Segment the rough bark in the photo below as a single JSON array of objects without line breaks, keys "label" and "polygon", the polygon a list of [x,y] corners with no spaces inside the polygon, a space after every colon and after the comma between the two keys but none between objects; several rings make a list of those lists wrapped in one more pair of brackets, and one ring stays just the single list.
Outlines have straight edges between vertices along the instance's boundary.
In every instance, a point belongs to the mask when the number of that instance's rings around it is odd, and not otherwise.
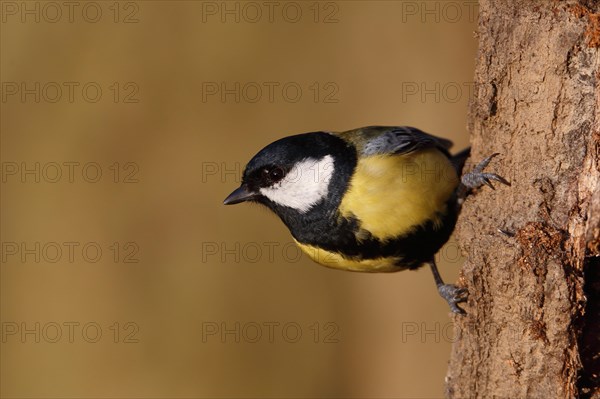
[{"label": "rough bark", "polygon": [[462,270],[461,281],[470,291],[465,317],[455,316],[457,339],[454,344],[447,377],[447,396],[459,398],[485,397],[536,398],[572,397],[600,397],[600,357],[599,353],[600,321],[600,114],[600,1],[481,0],[478,34],[479,48],[475,79],[477,88],[470,108],[469,127],[472,137],[472,162],[477,161],[492,153],[501,153],[487,168],[509,179],[513,186],[482,190],[466,200],[457,229],[457,237],[468,258]]}]

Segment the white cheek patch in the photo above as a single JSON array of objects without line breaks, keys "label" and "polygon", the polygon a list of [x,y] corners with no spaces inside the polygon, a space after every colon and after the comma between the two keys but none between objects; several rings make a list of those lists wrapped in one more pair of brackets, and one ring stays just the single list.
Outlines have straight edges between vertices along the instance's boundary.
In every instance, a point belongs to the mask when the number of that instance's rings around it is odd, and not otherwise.
[{"label": "white cheek patch", "polygon": [[282,180],[269,187],[260,189],[261,194],[277,204],[295,209],[303,213],[307,211],[313,206],[328,195],[328,190],[330,181],[334,173],[334,164],[332,156],[328,155],[319,160],[308,158],[297,163],[286,175]]}]

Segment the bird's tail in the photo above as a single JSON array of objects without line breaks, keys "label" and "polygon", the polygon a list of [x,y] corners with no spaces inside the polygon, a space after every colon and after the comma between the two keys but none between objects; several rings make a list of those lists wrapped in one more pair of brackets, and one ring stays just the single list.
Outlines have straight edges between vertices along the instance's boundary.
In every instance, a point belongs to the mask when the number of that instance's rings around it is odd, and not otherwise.
[{"label": "bird's tail", "polygon": [[462,176],[462,171],[466,161],[470,155],[470,153],[471,147],[468,147],[452,156],[451,161],[454,166],[458,176]]}]

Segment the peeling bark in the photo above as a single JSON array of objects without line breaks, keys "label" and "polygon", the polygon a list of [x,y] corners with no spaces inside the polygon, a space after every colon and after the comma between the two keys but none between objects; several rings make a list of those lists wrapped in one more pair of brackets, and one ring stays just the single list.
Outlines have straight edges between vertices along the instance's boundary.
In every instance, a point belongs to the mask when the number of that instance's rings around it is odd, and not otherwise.
[{"label": "peeling bark", "polygon": [[593,397],[600,398],[599,358],[600,316],[600,97],[600,1],[480,0],[479,49],[476,71],[476,93],[470,108],[469,129],[472,135],[472,161],[476,162],[495,152],[502,154],[487,168],[512,181],[512,186],[482,191],[466,200],[457,228],[457,237],[468,258],[462,270],[461,281],[470,292],[466,317],[455,316],[457,334],[447,376],[447,397]]}]

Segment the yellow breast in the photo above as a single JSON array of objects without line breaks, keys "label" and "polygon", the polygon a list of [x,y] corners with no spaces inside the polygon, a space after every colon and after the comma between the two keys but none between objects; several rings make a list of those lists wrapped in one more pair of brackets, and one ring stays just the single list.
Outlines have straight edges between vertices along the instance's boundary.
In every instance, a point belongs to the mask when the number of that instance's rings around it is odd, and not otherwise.
[{"label": "yellow breast", "polygon": [[396,264],[401,258],[383,258],[359,260],[355,260],[342,257],[340,254],[309,245],[296,242],[300,249],[305,253],[314,261],[324,266],[341,270],[361,272],[397,272],[405,269]]},{"label": "yellow breast", "polygon": [[430,220],[439,224],[438,212],[446,212],[445,205],[458,184],[458,177],[453,166],[445,155],[435,149],[399,155],[378,155],[360,158],[349,187],[340,205],[340,214],[345,217],[354,217],[358,219],[362,228],[368,231],[376,238],[384,240],[396,237],[407,233]]}]

